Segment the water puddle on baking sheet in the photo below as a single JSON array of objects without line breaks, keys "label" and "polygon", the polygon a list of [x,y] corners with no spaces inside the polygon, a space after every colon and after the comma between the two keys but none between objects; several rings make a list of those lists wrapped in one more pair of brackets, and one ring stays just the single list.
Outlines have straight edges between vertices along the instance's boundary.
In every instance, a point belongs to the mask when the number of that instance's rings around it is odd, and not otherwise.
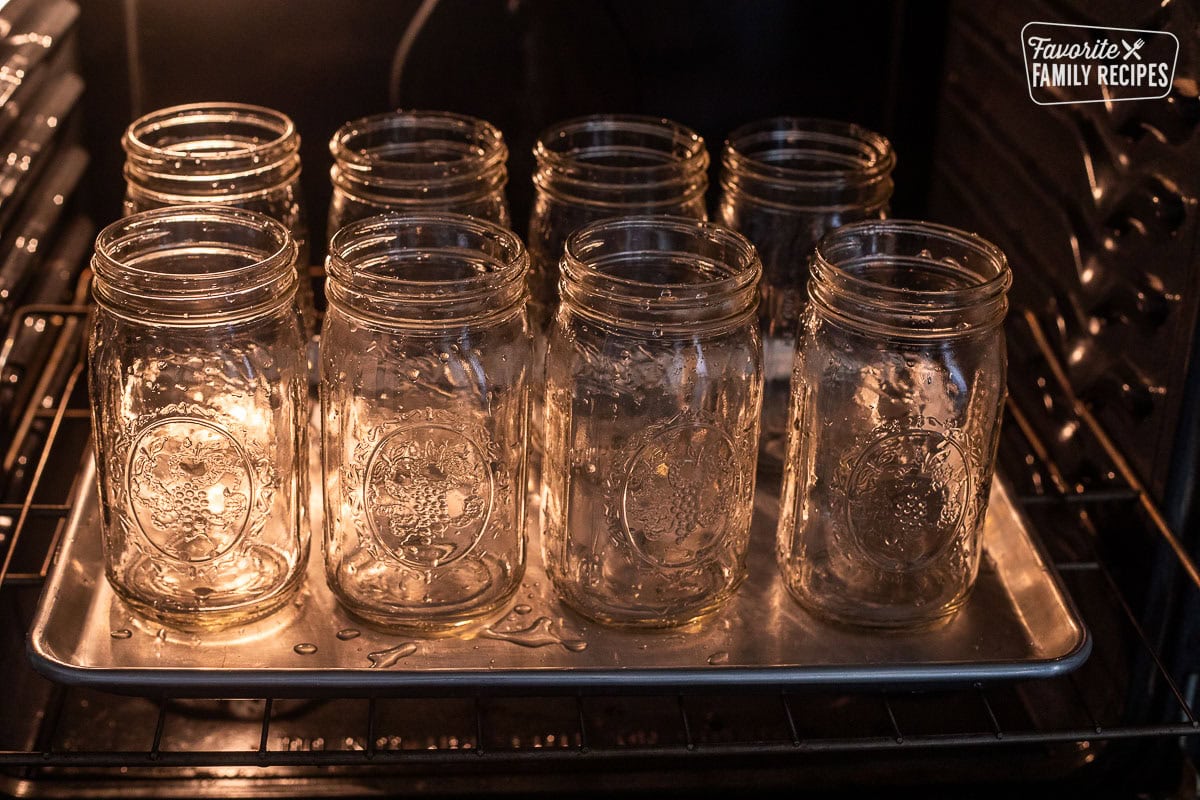
[{"label": "water puddle on baking sheet", "polygon": [[390,648],[369,653],[367,657],[371,664],[371,669],[381,669],[393,667],[403,659],[415,653],[419,647],[416,642],[405,642]]},{"label": "water puddle on baking sheet", "polygon": [[[483,637],[508,642],[530,648],[558,645],[571,652],[581,652],[587,648],[587,642],[559,632],[558,627],[550,617],[540,616],[526,627],[514,629],[499,629],[495,626],[488,627],[479,634]],[[506,622],[512,622],[511,615],[497,624],[502,625]]]}]

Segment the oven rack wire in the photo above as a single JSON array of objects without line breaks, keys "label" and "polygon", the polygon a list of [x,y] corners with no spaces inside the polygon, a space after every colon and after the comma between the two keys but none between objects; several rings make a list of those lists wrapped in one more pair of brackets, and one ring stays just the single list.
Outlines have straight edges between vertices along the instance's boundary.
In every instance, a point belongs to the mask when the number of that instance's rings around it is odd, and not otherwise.
[{"label": "oven rack wire", "polygon": [[[746,757],[780,761],[860,753],[901,754],[1006,749],[1078,768],[1126,741],[1172,746],[1172,739],[1200,734],[1190,686],[1178,683],[1157,635],[1142,624],[1146,608],[1164,601],[1134,584],[1103,557],[1105,526],[1118,528],[1117,536],[1145,535],[1168,555],[1180,594],[1200,591],[1200,573],[1136,477],[1089,412],[1074,396],[1034,317],[1015,314],[1009,331],[1023,387],[1035,387],[1085,430],[1112,463],[1105,482],[1073,485],[1057,465],[1045,428],[1060,421],[1038,421],[1014,390],[1006,413],[1001,460],[1009,475],[1022,469],[1017,491],[1095,639],[1093,655],[1078,671],[1059,677],[1012,684],[915,691],[751,691],[732,698],[680,687],[667,694],[536,698],[489,695],[432,699],[374,698],[316,701],[297,710],[295,701],[241,700],[236,718],[218,719],[179,700],[117,697],[53,684],[33,675],[22,651],[0,653],[0,682],[30,688],[32,706],[16,703],[0,716],[0,787],[35,787],[85,776],[158,775],[186,777],[208,770],[248,768],[235,774],[268,780],[306,775],[357,774],[404,766],[456,769],[466,764],[691,763]],[[4,494],[0,498],[0,625],[23,630],[54,556],[76,489],[77,472],[91,430],[83,368],[87,306],[27,306],[17,311],[8,337],[35,316],[57,340],[30,402],[3,449]],[[417,704],[407,713],[396,713],[394,705]],[[1045,531],[1059,529],[1075,534],[1047,537]],[[216,737],[195,735],[199,729],[219,732]],[[415,718],[429,726],[414,730]]]}]

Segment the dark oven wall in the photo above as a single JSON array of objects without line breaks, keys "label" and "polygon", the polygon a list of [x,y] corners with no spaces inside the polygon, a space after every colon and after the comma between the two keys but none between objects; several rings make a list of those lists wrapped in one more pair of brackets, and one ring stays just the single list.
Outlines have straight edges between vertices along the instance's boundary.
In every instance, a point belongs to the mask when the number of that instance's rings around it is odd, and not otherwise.
[{"label": "dark oven wall", "polygon": [[[1061,471],[1060,494],[1119,494],[1123,490],[1115,461],[1080,430],[1074,410],[1029,376],[1061,373],[1165,515],[1168,524],[1182,535],[1194,555],[1200,547],[1200,516],[1196,512],[1196,479],[1200,456],[1200,362],[1196,356],[1200,302],[1200,133],[1200,36],[1200,5],[1180,2],[1147,3],[1040,0],[1028,2],[955,2],[949,16],[930,205],[933,217],[983,233],[1007,251],[1014,273],[1009,329],[1010,393]],[[1027,85],[1021,31],[1031,20],[1173,32],[1181,44],[1173,83],[1163,99],[1036,106]],[[1117,581],[1133,596],[1142,620],[1185,685],[1194,687],[1200,650],[1200,607],[1190,593],[1178,601],[1169,587],[1177,586],[1176,559],[1163,547],[1148,547],[1120,523],[1101,527],[1097,545],[1113,566]]]},{"label": "dark oven wall", "polygon": [[[1196,470],[1197,391],[1188,386],[1200,299],[1200,269],[1197,264],[1200,181],[1198,6],[1194,3],[1039,0],[1032,2],[957,2],[950,15],[930,210],[936,218],[979,231],[1002,246],[1012,260],[1014,275],[1010,375],[1027,372],[1021,360],[1030,356],[1028,320],[1035,321],[1079,397],[1095,415],[1178,530],[1184,531]],[[1021,45],[1021,28],[1033,20],[1174,32],[1181,43],[1175,79],[1166,99],[1039,106],[1029,96]],[[1108,477],[1076,442],[1076,431],[1066,426],[1041,432],[1072,479],[1068,491],[1102,488]],[[1010,379],[1010,390],[1020,405],[1039,407],[1050,402],[1041,389]]]},{"label": "dark oven wall", "polygon": [[[724,134],[744,122],[778,113],[854,120],[891,136],[900,155],[894,208],[908,216],[922,213],[927,190],[945,11],[943,3],[858,2],[812,5],[785,0],[664,0],[441,0],[423,27],[404,66],[397,95],[400,106],[458,111],[486,118],[504,131],[511,151],[509,195],[516,227],[523,230],[531,198],[531,147],[543,127],[569,116],[603,111],[664,115],[696,128],[706,138],[715,166]],[[329,194],[327,141],[342,121],[389,109],[389,82],[394,52],[419,2],[390,0],[208,0],[202,3],[155,0],[83,0],[82,37],[89,147],[96,159],[93,176],[100,221],[117,215],[122,187],[120,133],[133,116],[167,105],[204,100],[232,100],[273,106],[293,116],[303,137],[304,187],[315,231],[322,231]]]}]

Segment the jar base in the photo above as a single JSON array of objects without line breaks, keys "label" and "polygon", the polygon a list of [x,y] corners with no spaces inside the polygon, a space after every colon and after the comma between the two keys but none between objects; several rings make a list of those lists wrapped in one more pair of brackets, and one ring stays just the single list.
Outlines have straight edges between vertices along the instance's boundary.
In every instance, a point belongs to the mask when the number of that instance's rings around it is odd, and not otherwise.
[{"label": "jar base", "polygon": [[954,602],[938,609],[937,614],[919,617],[897,615],[889,617],[885,612],[895,612],[894,608],[875,607],[882,612],[878,617],[862,617],[862,606],[856,606],[852,611],[821,603],[803,590],[789,584],[787,588],[792,597],[801,607],[820,620],[840,627],[861,631],[868,630],[881,633],[919,633],[936,629],[948,624],[965,604],[970,595],[970,591],[966,592]]},{"label": "jar base", "polygon": [[114,592],[129,609],[144,619],[184,632],[210,632],[226,630],[260,621],[278,612],[295,597],[302,583],[303,567],[297,570],[294,578],[267,596],[235,606],[192,610],[172,610],[147,602],[109,581]]},{"label": "jar base", "polygon": [[605,608],[587,607],[580,603],[568,592],[558,586],[558,595],[565,607],[587,620],[607,627],[638,630],[672,629],[699,623],[712,617],[725,608],[736,592],[740,580],[702,604],[698,604],[675,613],[659,612],[653,615],[644,610],[640,611],[611,607]]},{"label": "jar base", "polygon": [[504,612],[515,596],[521,583],[519,579],[514,581],[510,591],[485,604],[457,610],[448,614],[442,609],[423,617],[414,613],[403,614],[374,611],[352,602],[331,583],[330,588],[343,610],[356,620],[382,632],[406,635],[422,638],[443,638],[468,634],[481,630],[504,616]]}]

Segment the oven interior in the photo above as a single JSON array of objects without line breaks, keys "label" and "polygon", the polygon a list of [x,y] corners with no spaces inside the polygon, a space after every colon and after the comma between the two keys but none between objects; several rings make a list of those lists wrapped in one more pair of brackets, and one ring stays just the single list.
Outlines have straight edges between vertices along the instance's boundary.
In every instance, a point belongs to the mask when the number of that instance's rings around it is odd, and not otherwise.
[{"label": "oven interior", "polygon": [[[1194,5],[1039,0],[1017,3],[856,3],[818,8],[773,0],[746,3],[516,0],[436,3],[398,70],[394,50],[422,3],[300,1],[252,7],[241,0],[191,4],[142,0],[11,0],[0,8],[3,53],[0,137],[11,157],[0,168],[0,276],[26,275],[0,306],[10,353],[0,385],[0,677],[0,791],[19,796],[259,796],[493,792],[685,793],[805,787],[817,793],[874,785],[926,787],[926,795],[953,796],[970,786],[1060,794],[1084,788],[1149,796],[1193,796],[1200,580],[1192,559],[1198,532],[1193,504],[1200,438],[1200,267],[1200,97],[1199,11]],[[136,115],[171,104],[208,98],[262,103],[292,114],[303,136],[304,185],[317,241],[329,193],[325,139],[341,121],[396,105],[461,110],[496,122],[511,143],[509,198],[517,221],[528,217],[532,141],[546,123],[582,112],[623,111],[666,115],[693,125],[714,148],[739,123],[778,112],[851,119],[888,134],[900,155],[894,212],[977,230],[1007,251],[1016,275],[1009,318],[1009,395],[998,462],[1091,634],[1094,650],[1081,668],[1049,679],[920,687],[701,689],[684,681],[665,690],[523,694],[475,688],[456,694],[311,699],[126,697],[51,682],[31,670],[26,635],[79,488],[90,432],[82,334],[87,322],[86,261],[96,227],[120,215],[120,131]],[[1176,31],[1182,40],[1174,87],[1161,101],[1042,107],[1029,102],[1018,32],[1031,19]]]}]

